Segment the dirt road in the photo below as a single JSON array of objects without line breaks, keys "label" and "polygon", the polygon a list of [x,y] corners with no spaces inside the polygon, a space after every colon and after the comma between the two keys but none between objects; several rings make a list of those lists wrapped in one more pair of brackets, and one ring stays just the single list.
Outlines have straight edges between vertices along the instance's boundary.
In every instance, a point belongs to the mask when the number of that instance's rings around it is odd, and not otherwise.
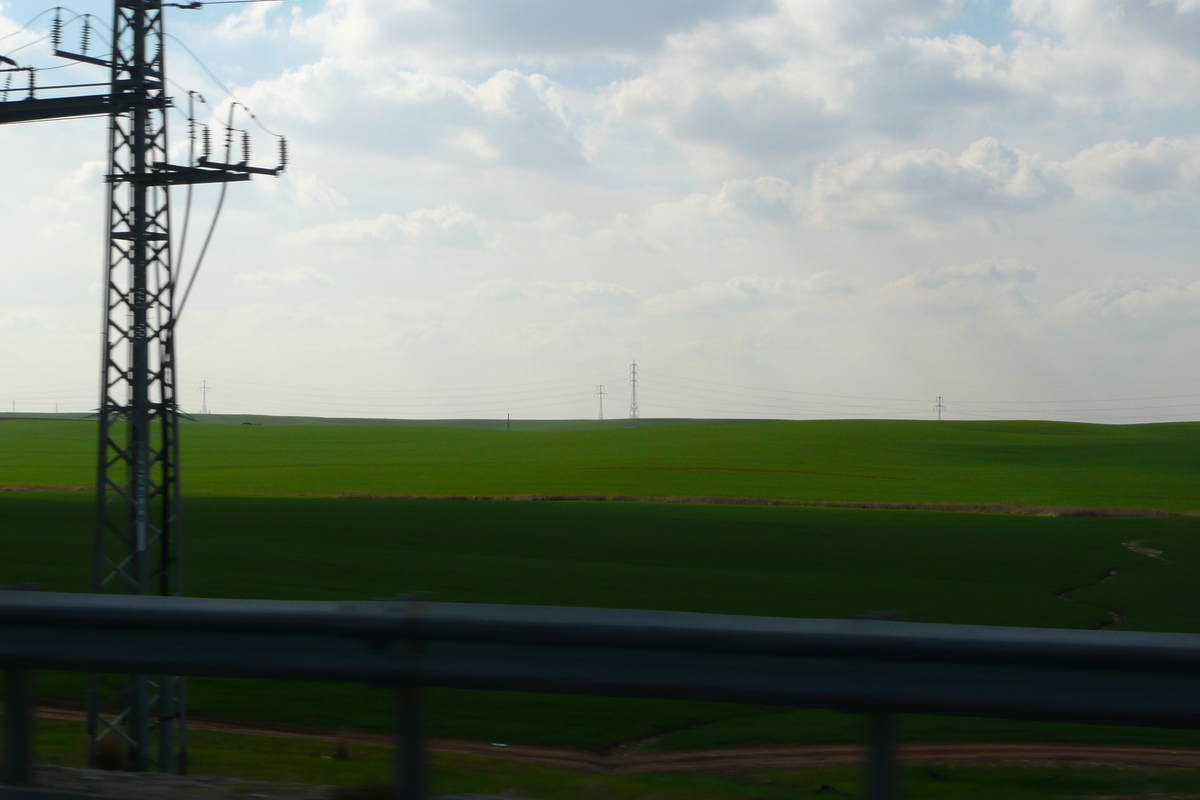
[{"label": "dirt road", "polygon": [[[805,745],[737,748],[656,753],[616,753],[608,755],[578,749],[433,738],[431,745],[435,752],[467,754],[550,767],[621,774],[651,772],[713,770],[738,771],[860,764],[863,758],[862,745]],[[1164,767],[1200,769],[1200,749],[1094,745],[981,743],[977,744],[950,744],[924,743],[901,745],[900,758],[907,763],[1098,767]],[[385,735],[354,733],[342,734],[263,728],[200,720],[189,720],[189,729],[322,742],[332,745],[338,741],[390,747],[392,739]],[[74,709],[40,708],[38,717],[49,720],[82,721],[85,714]]]}]

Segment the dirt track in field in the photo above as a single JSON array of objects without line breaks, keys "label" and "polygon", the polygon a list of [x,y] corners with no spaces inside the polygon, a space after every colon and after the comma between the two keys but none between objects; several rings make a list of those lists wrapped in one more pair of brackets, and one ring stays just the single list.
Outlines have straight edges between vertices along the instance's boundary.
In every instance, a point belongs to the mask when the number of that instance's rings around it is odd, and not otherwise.
[{"label": "dirt track in field", "polygon": [[[434,738],[431,744],[435,752],[474,755],[548,767],[620,774],[651,772],[697,771],[748,771],[859,764],[865,756],[861,745],[807,745],[737,748],[653,753],[619,752],[608,755],[577,749]],[[900,760],[910,763],[1027,766],[1200,769],[1200,749],[1095,745],[983,743],[979,744],[950,744],[921,743],[900,746]],[[188,728],[195,730],[313,741],[329,746],[331,754],[339,742],[350,748],[355,744],[391,747],[392,739],[385,735],[354,733],[341,734],[264,728],[190,719]],[[40,708],[38,717],[49,720],[82,721],[85,714],[74,709]]]},{"label": "dirt track in field", "polygon": [[[1200,511],[1173,511],[1149,508],[1116,508],[1055,505],[1051,506],[982,502],[976,503],[828,501],[776,498],[718,496],[650,496],[583,494],[555,495],[530,494],[510,495],[426,495],[344,492],[336,494],[301,494],[263,495],[274,497],[319,497],[353,499],[438,500],[461,500],[507,502],[613,502],[697,505],[782,506],[881,510],[912,510],[1067,517],[1197,517]],[[93,486],[56,486],[13,484],[0,484],[0,492],[81,492],[94,490]],[[751,470],[691,467],[679,467],[678,471],[723,471],[744,472],[777,470]],[[244,468],[240,465],[230,469]]]}]

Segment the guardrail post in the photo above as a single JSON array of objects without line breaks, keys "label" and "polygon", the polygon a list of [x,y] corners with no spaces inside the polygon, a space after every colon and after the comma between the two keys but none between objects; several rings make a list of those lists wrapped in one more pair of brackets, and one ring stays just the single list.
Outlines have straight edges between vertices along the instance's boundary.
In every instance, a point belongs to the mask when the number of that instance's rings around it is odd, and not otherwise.
[{"label": "guardrail post", "polygon": [[423,690],[418,686],[403,686],[397,689],[396,776],[395,800],[425,800],[427,789],[427,764],[424,697]]},{"label": "guardrail post", "polygon": [[894,714],[874,714],[868,716],[867,789],[868,800],[896,800],[896,742]]},{"label": "guardrail post", "polygon": [[29,670],[17,668],[7,669],[5,696],[5,731],[6,737],[5,782],[10,785],[27,785],[32,779],[34,705],[32,695],[32,678]]}]

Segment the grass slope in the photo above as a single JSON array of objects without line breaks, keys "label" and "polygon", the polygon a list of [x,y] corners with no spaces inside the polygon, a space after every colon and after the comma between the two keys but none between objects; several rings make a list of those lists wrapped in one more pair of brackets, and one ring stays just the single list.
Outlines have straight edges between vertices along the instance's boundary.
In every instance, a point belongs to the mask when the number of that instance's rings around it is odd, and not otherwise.
[{"label": "grass slope", "polygon": [[[459,427],[185,424],[182,432],[186,490],[189,495],[580,495],[751,497],[830,502],[1001,503],[1024,505],[1111,507],[1200,511],[1200,423],[1111,426],[1043,422],[745,421],[548,431],[501,431]],[[94,423],[0,419],[0,485],[89,486],[94,478]]]},{"label": "grass slope", "polygon": [[[1200,631],[1200,606],[1186,602],[1200,558],[1200,520],[1138,517],[1072,518],[774,507],[687,506],[616,503],[512,503],[363,499],[197,497],[189,500],[187,522],[188,594],[211,596],[328,599],[385,597],[421,588],[441,600],[651,608],[786,616],[837,617],[881,609],[901,609],[909,620],[1093,628],[1121,612],[1124,628]],[[763,742],[855,741],[861,733],[856,719],[835,713],[700,703],[439,690],[435,695],[433,729],[441,736],[602,748],[623,741],[661,735],[660,747],[696,747]],[[87,494],[0,494],[0,584],[39,580],[47,589],[80,590],[87,587],[91,505]],[[191,712],[198,716],[332,728],[341,726],[385,730],[391,723],[387,698],[367,687],[300,683],[196,680],[191,684]],[[940,740],[1044,740],[1200,744],[1195,733],[912,717],[908,738]],[[78,697],[78,678],[45,676],[47,694]],[[1155,560],[1121,545],[1132,540],[1163,551],[1167,561]],[[1098,579],[1115,567],[1117,577],[1099,584]]]}]

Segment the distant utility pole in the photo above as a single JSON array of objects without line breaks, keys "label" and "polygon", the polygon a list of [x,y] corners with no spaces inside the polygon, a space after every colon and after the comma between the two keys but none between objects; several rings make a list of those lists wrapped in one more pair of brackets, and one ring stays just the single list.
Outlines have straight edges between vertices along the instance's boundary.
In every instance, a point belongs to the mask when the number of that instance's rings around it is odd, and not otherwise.
[{"label": "distant utility pole", "polygon": [[936,401],[935,408],[937,412],[939,421],[942,420],[942,414],[946,407],[941,396],[938,396]]},{"label": "distant utility pole", "polygon": [[210,413],[207,403],[207,394],[212,390],[205,379],[198,391],[202,392],[202,406],[201,413],[206,414]]},{"label": "distant utility pole", "polygon": [[511,413],[506,414],[506,431],[511,431]]},{"label": "distant utility pole", "polygon": [[638,368],[635,359],[631,366],[630,378],[631,386],[631,400],[629,414],[629,418],[634,421],[638,420],[640,416],[637,393],[638,375]]},{"label": "distant utility pole", "polygon": [[597,390],[594,395],[599,399],[599,420],[603,421],[604,417],[603,412],[603,399],[608,395],[604,390],[603,385],[598,385]]}]

